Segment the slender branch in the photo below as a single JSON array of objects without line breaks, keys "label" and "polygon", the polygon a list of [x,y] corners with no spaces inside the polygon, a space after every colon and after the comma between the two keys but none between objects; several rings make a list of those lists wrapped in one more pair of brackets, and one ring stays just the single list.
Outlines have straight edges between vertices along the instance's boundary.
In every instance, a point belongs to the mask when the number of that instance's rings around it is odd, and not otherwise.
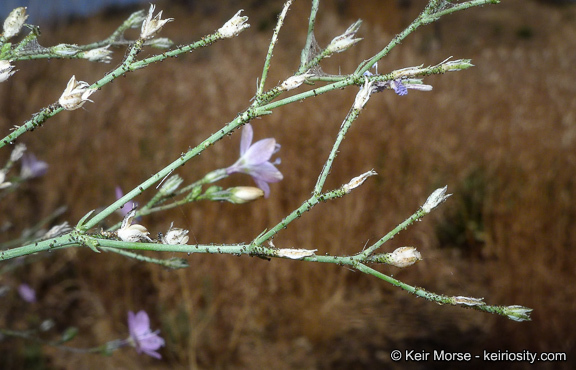
[{"label": "slender branch", "polygon": [[274,48],[276,44],[280,30],[282,26],[288,10],[292,3],[292,0],[290,0],[285,3],[282,11],[278,17],[278,21],[271,40],[269,46],[264,65],[261,78],[260,83],[257,90],[256,95],[257,96],[261,95],[264,90],[265,83],[267,79],[267,75],[270,67],[270,63],[273,53]]}]

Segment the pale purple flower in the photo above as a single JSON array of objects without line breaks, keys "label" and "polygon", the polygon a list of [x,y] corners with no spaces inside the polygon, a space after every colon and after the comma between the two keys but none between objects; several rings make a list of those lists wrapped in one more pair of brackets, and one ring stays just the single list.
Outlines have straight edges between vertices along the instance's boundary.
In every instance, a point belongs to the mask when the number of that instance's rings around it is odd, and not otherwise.
[{"label": "pale purple flower", "polygon": [[[123,205],[117,211],[124,217],[133,209],[137,207],[137,203],[134,202],[130,200]],[[115,191],[115,195],[117,200],[123,197],[123,192],[120,186],[116,186]],[[141,218],[137,218],[138,221]]]},{"label": "pale purple flower", "polygon": [[42,176],[47,172],[48,166],[46,162],[38,160],[33,153],[25,153],[21,159],[21,171],[20,176],[24,179],[29,179]]},{"label": "pale purple flower", "polygon": [[227,174],[238,173],[245,173],[252,176],[258,187],[263,190],[266,198],[270,195],[270,188],[268,183],[272,183],[277,182],[283,179],[283,174],[273,165],[281,163],[279,159],[275,159],[274,163],[270,162],[271,156],[279,150],[280,146],[273,137],[260,140],[252,145],[253,131],[251,124],[246,124],[242,132],[240,147],[240,157],[236,163],[226,169]]},{"label": "pale purple flower", "polygon": [[406,86],[400,81],[402,80],[396,80],[391,82],[391,86],[394,90],[397,95],[402,96],[406,95],[408,94],[408,90]]},{"label": "pale purple flower", "polygon": [[21,298],[25,301],[29,303],[32,303],[36,302],[36,295],[34,289],[33,289],[27,284],[23,283],[18,286],[18,292]]},{"label": "pale purple flower", "polygon": [[136,349],[139,354],[144,353],[154,358],[161,359],[161,355],[156,351],[161,347],[165,345],[165,340],[158,335],[159,330],[152,332],[150,329],[150,322],[149,317],[145,311],[142,310],[135,314],[131,311],[128,312],[128,324],[130,336],[128,341],[135,346]]}]

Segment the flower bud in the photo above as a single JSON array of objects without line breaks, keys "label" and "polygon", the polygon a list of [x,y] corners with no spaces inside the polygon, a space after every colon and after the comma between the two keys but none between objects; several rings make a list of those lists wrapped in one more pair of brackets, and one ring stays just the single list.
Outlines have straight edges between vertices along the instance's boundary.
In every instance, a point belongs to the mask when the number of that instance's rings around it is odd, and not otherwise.
[{"label": "flower bud", "polygon": [[0,60],[0,82],[4,82],[5,81],[13,75],[16,71],[12,71],[14,67],[14,66],[10,64],[10,61],[4,60]]},{"label": "flower bud", "polygon": [[109,44],[108,46],[94,49],[87,51],[83,53],[83,58],[93,62],[95,62],[110,63],[111,59],[110,55],[112,54],[112,51],[111,51],[107,49],[111,46]]},{"label": "flower bud", "polygon": [[428,198],[425,203],[422,207],[422,210],[427,213],[428,213],[433,209],[446,200],[451,194],[446,195],[447,187],[446,185],[445,187],[435,190]]},{"label": "flower bud", "polygon": [[309,257],[314,256],[317,249],[312,250],[302,249],[295,249],[290,248],[286,249],[278,249],[276,252],[278,257],[282,257],[292,259],[302,259],[306,257]]},{"label": "flower bud", "polygon": [[289,91],[294,89],[302,85],[305,80],[309,77],[313,76],[314,75],[310,73],[306,73],[301,75],[295,76],[293,76],[284,81],[280,86],[280,90],[285,91]]},{"label": "flower bud", "polygon": [[59,99],[59,102],[62,107],[67,110],[74,110],[79,108],[83,106],[86,101],[92,101],[88,97],[97,90],[95,89],[90,89],[88,83],[81,81],[76,81],[75,76],[73,76],[69,81],[65,90]]},{"label": "flower bud", "polygon": [[441,65],[444,72],[461,71],[459,70],[467,69],[474,66],[471,62],[471,60],[469,59],[460,59],[462,60],[458,60],[446,62]]},{"label": "flower bud", "polygon": [[60,44],[51,48],[51,52],[55,54],[63,57],[67,57],[76,55],[77,53],[81,51],[81,50],[77,45],[69,44]]},{"label": "flower bud", "polygon": [[240,16],[240,13],[244,10],[240,10],[228,21],[220,28],[219,27],[218,32],[222,38],[230,38],[236,36],[241,32],[251,26],[247,23],[248,17],[246,16]]},{"label": "flower bud", "polygon": [[164,196],[169,196],[173,194],[182,183],[184,180],[178,175],[174,175],[170,177],[169,177],[160,188],[159,191]]},{"label": "flower bud", "polygon": [[377,173],[373,170],[371,170],[359,176],[355,177],[347,184],[343,185],[342,189],[348,194],[349,193],[354,189],[359,186],[363,184],[366,179],[371,176],[377,175]]},{"label": "flower bud", "polygon": [[3,27],[3,35],[5,39],[9,39],[12,37],[17,35],[20,31],[25,22],[28,17],[26,14],[26,7],[18,7],[11,11],[11,12],[8,16],[4,22]]},{"label": "flower bud", "polygon": [[174,20],[173,18],[169,18],[164,20],[161,19],[162,11],[161,11],[153,18],[153,13],[156,5],[151,4],[148,14],[146,18],[142,24],[140,36],[142,39],[147,40],[153,38],[156,33],[160,31],[165,24]]},{"label": "flower bud", "polygon": [[420,252],[417,251],[415,247],[400,247],[391,253],[387,254],[389,264],[397,267],[402,268],[410,266],[423,259],[422,258]]},{"label": "flower bud", "polygon": [[233,203],[237,204],[241,204],[249,202],[255,200],[264,196],[264,191],[259,188],[247,186],[239,186],[228,189],[230,196],[227,200]]},{"label": "flower bud", "polygon": [[533,310],[529,308],[522,306],[518,305],[509,306],[503,307],[503,313],[508,316],[509,319],[519,322],[526,321],[531,321],[530,314]]}]

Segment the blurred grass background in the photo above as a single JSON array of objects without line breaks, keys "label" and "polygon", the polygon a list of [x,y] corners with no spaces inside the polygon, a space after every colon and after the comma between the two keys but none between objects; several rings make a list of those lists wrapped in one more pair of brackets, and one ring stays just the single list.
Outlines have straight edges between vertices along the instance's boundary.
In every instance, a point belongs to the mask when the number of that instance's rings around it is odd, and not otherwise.
[{"label": "blurred grass background", "polygon": [[[417,246],[425,260],[409,269],[378,268],[408,283],[443,294],[482,297],[490,304],[518,304],[534,308],[531,322],[519,323],[476,311],[435,305],[344,267],[245,257],[190,255],[187,270],[169,271],[112,254],[80,249],[61,250],[0,277],[0,283],[14,287],[25,281],[36,289],[39,302],[26,305],[13,290],[0,301],[0,327],[26,329],[49,317],[56,321],[56,331],[75,325],[81,332],[69,345],[85,348],[127,336],[126,311],[145,309],[167,342],[161,362],[126,348],[110,357],[72,354],[7,337],[0,341],[0,368],[282,368],[337,369],[414,367],[423,365],[390,362],[391,349],[466,351],[481,355],[482,350],[568,352],[569,359],[576,354],[574,268],[576,237],[576,90],[574,82],[576,31],[575,7],[554,7],[533,1],[509,0],[499,4],[458,13],[416,32],[379,64],[379,73],[408,66],[436,64],[448,57],[471,58],[476,68],[425,79],[435,90],[400,97],[389,91],[374,96],[346,138],[326,186],[331,189],[372,168],[380,174],[345,198],[316,207],[273,239],[276,246],[317,249],[319,253],[353,254],[380,237],[415,211],[435,188],[446,185],[453,196],[435,212],[385,245],[386,252],[405,245]],[[242,7],[253,26],[235,39],[132,73],[97,92],[83,110],[64,112],[21,139],[38,158],[50,164],[49,172],[0,203],[0,219],[14,224],[1,238],[6,241],[65,204],[69,211],[57,221],[75,224],[87,211],[113,202],[115,185],[129,190],[248,107],[282,1],[227,1],[216,4],[208,1],[159,3],[165,17],[176,18],[161,33],[182,45],[215,30]],[[283,181],[272,185],[271,198],[244,205],[198,203],[143,219],[151,233],[165,232],[171,223],[190,230],[192,243],[230,243],[250,240],[306,200],[357,90],[351,87],[279,109],[271,115],[253,122],[256,139],[274,136],[281,146]],[[326,45],[359,17],[365,21],[358,35],[365,39],[353,48],[326,61],[322,68],[329,73],[347,73],[387,44],[420,10],[424,2],[368,1],[323,1],[315,34],[320,45]],[[0,127],[4,133],[59,97],[71,75],[91,83],[121,61],[124,50],[118,49],[111,65],[55,60],[17,63],[18,73],[0,86]],[[289,14],[273,58],[269,86],[294,74],[307,27],[309,2],[297,0]],[[131,12],[105,13],[43,30],[41,45],[92,42],[107,37]],[[188,182],[237,160],[239,131],[177,171]],[[226,185],[253,185],[250,178],[238,174],[226,180]],[[571,368],[569,363],[539,364],[538,368]],[[524,367],[525,363],[491,364],[507,368]],[[425,368],[450,367],[447,363],[425,363]],[[471,362],[472,368],[484,368],[485,362]],[[144,204],[147,194],[136,200]]]}]

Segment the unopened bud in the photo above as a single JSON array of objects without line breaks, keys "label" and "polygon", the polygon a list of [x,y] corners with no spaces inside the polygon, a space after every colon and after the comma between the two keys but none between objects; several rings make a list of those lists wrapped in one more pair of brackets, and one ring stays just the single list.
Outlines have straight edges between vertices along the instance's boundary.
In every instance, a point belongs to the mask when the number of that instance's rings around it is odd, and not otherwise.
[{"label": "unopened bud", "polygon": [[246,186],[239,186],[228,189],[231,195],[229,199],[226,200],[236,204],[241,204],[249,202],[255,200],[264,196],[264,192],[261,188]]},{"label": "unopened bud", "polygon": [[278,257],[281,257],[293,259],[302,259],[306,257],[309,257],[314,256],[317,249],[312,250],[302,249],[294,249],[288,248],[290,249],[278,249],[276,252]]},{"label": "unopened bud", "polygon": [[400,247],[395,250],[391,253],[387,254],[389,264],[397,267],[402,268],[410,266],[423,259],[422,258],[420,252],[417,251],[415,247]]},{"label": "unopened bud", "polygon": [[469,59],[461,59],[463,60],[458,60],[446,62],[441,65],[442,68],[444,72],[461,71],[459,70],[467,69],[474,66],[471,62],[471,60]]},{"label": "unopened bud", "polygon": [[69,44],[60,44],[51,48],[51,52],[55,54],[63,57],[67,57],[76,55],[77,53],[81,51],[81,50],[77,45]]},{"label": "unopened bud", "polygon": [[289,91],[298,87],[302,85],[307,78],[312,76],[314,75],[310,73],[306,73],[301,75],[295,76],[293,76],[284,81],[280,86],[280,90],[287,91]]},{"label": "unopened bud", "polygon": [[503,308],[503,313],[508,316],[509,319],[519,322],[526,321],[531,321],[530,314],[533,310],[533,309],[518,305],[514,305],[512,306],[507,306]]},{"label": "unopened bud", "polygon": [[377,173],[373,170],[371,170],[359,176],[355,177],[347,184],[343,185],[343,190],[347,193],[349,193],[354,189],[359,186],[363,184],[366,179],[371,176],[377,175]]},{"label": "unopened bud", "polygon": [[423,206],[422,205],[422,210],[427,213],[428,213],[433,209],[446,200],[452,194],[446,194],[447,189],[447,185],[445,187],[435,190],[428,198]]},{"label": "unopened bud", "polygon": [[3,27],[3,35],[5,39],[9,39],[14,36],[16,36],[20,31],[25,22],[28,17],[26,13],[26,7],[18,7],[11,11],[11,12],[8,16],[4,22]]},{"label": "unopened bud", "polygon": [[112,51],[108,50],[108,49],[110,45],[108,45],[108,46],[90,50],[83,53],[83,58],[93,62],[95,62],[110,63],[111,59],[110,55],[112,54]]}]

